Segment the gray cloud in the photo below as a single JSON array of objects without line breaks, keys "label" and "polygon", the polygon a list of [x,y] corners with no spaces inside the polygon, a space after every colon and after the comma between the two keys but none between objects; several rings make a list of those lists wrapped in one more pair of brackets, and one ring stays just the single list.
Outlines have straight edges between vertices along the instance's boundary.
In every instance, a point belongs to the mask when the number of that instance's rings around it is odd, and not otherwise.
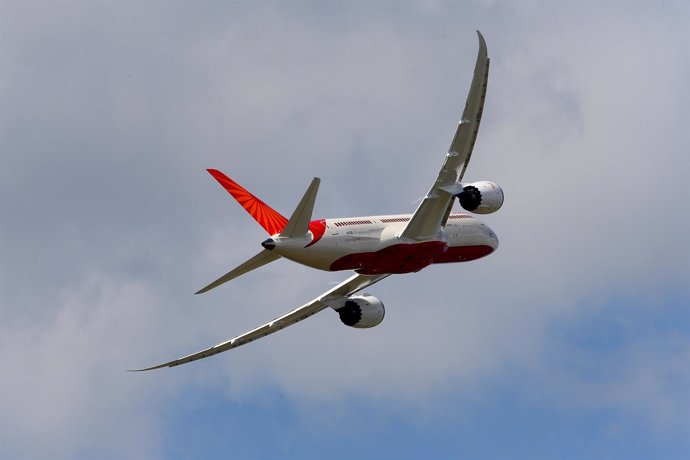
[{"label": "gray cloud", "polygon": [[[165,410],[185,388],[222,387],[230,399],[254,398],[264,385],[274,385],[303,404],[337,404],[355,395],[392,405],[435,406],[434,394],[454,388],[480,395],[482,383],[515,373],[557,402],[568,391],[576,407],[625,410],[659,428],[682,422],[690,403],[681,393],[690,381],[688,329],[672,336],[660,329],[609,353],[616,366],[606,373],[607,362],[594,360],[594,369],[559,368],[548,351],[555,346],[574,362],[592,360],[599,352],[554,336],[552,325],[591,317],[622,298],[652,299],[668,290],[687,300],[689,213],[687,209],[688,82],[687,7],[678,4],[534,5],[524,7],[492,2],[460,6],[439,2],[418,2],[391,11],[385,4],[333,10],[334,6],[171,5],[112,3],[3,4],[0,26],[0,125],[1,351],[6,365],[0,385],[1,456],[158,456]],[[345,274],[317,272],[282,261],[208,295],[193,298],[190,293],[257,251],[262,232],[203,171],[207,166],[221,168],[284,213],[289,213],[313,175],[324,179],[316,209],[323,217],[411,211],[436,173],[463,105],[476,52],[474,28],[485,32],[492,62],[487,109],[468,178],[497,180],[508,192],[505,209],[485,219],[501,237],[501,250],[486,260],[390,279],[371,290],[388,305],[387,321],[372,331],[343,328],[329,311],[271,338],[202,363],[146,375],[124,374],[121,370],[185,354],[250,328],[309,299]],[[31,442],[37,431],[46,439],[41,446]],[[638,307],[625,315],[644,318]]]}]

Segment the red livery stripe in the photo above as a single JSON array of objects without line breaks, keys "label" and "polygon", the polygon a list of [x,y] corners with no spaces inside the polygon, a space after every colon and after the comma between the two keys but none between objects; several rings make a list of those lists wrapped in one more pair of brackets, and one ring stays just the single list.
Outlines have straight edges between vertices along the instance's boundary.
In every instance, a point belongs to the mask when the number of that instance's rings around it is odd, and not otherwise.
[{"label": "red livery stripe", "polygon": [[289,220],[283,216],[228,177],[218,170],[212,169],[208,169],[208,171],[263,228],[271,235],[273,235],[281,232]]},{"label": "red livery stripe", "polygon": [[[212,169],[208,169],[208,171],[263,228],[267,231],[269,235],[274,235],[280,233],[285,227],[289,220],[218,170]],[[310,221],[309,228],[313,235],[312,241],[306,246],[310,246],[321,240],[326,228],[325,219]]]}]

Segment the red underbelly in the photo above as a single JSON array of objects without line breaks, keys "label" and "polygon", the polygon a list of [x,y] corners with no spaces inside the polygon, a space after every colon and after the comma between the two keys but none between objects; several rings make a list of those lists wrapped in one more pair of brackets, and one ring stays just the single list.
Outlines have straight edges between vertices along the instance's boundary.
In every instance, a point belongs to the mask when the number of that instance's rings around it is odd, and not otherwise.
[{"label": "red underbelly", "polygon": [[434,259],[444,253],[448,248],[447,243],[439,241],[405,244],[396,244],[375,252],[358,253],[345,256],[335,261],[330,267],[332,271],[343,270],[354,270],[361,274],[371,275],[392,273],[397,274],[415,272],[433,263]]},{"label": "red underbelly", "polygon": [[475,246],[465,246],[449,247],[447,251],[438,257],[434,259],[433,263],[445,263],[462,262],[474,260],[481,258],[493,252],[494,250],[491,246],[485,245],[477,245]]},{"label": "red underbelly", "polygon": [[375,252],[356,253],[342,257],[331,264],[330,271],[354,270],[361,274],[369,275],[384,274],[398,274],[416,272],[433,263],[441,263],[462,262],[477,259],[489,254],[494,250],[489,246],[482,245],[476,246],[448,247],[447,243],[438,241],[404,244],[396,244]]}]

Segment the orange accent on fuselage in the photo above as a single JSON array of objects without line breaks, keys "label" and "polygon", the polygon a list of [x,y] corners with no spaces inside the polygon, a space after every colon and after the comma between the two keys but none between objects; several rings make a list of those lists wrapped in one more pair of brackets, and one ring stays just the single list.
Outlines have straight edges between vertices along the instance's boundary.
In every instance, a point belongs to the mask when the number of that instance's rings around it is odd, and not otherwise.
[{"label": "orange accent on fuselage", "polygon": [[323,236],[325,232],[326,228],[326,222],[324,218],[319,220],[315,220],[310,222],[309,226],[309,230],[310,230],[313,236],[311,242],[304,247],[312,246],[320,240]]}]

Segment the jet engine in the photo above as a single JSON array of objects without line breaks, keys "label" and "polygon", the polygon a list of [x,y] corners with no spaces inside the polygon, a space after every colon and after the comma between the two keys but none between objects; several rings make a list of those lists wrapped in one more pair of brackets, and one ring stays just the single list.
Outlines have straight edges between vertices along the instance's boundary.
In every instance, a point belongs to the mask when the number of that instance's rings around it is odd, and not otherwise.
[{"label": "jet engine", "polygon": [[462,184],[463,190],[456,195],[463,209],[478,214],[489,214],[495,212],[501,208],[504,200],[504,194],[501,188],[495,183],[488,181],[481,181],[467,184]]},{"label": "jet engine", "polygon": [[342,307],[336,308],[342,322],[348,326],[358,328],[368,328],[376,326],[381,323],[385,315],[385,309],[383,304],[377,297],[367,294],[356,295],[346,298]]}]

